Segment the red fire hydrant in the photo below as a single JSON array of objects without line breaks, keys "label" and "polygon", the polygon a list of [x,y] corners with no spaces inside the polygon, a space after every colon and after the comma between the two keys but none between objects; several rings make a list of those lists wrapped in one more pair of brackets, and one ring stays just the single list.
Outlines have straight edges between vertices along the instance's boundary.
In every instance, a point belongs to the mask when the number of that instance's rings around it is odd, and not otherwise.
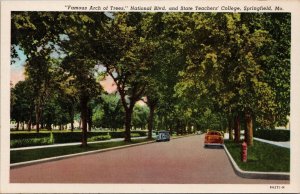
[{"label": "red fire hydrant", "polygon": [[242,144],[242,151],[241,156],[242,162],[247,162],[247,144],[248,143],[244,142]]}]

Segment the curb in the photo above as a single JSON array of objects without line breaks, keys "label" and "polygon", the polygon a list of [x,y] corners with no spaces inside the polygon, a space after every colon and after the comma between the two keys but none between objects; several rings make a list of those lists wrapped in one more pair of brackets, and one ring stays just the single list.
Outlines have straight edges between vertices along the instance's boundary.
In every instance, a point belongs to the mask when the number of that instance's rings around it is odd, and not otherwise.
[{"label": "curb", "polygon": [[78,153],[65,155],[61,156],[46,158],[35,160],[10,164],[10,169],[32,165],[51,161],[56,161],[60,160],[74,157],[79,156],[93,154],[97,153],[104,152],[121,149],[131,147],[138,146],[146,144],[154,143],[156,141],[147,141],[149,142],[145,142],[128,145],[115,147],[91,151]]},{"label": "curb", "polygon": [[[128,145],[115,147],[103,149],[91,151],[78,153],[65,155],[61,156],[46,158],[35,160],[22,162],[10,164],[10,169],[32,165],[51,161],[56,161],[60,160],[74,157],[79,156],[104,152],[120,149],[131,147],[138,146],[146,144],[155,143],[156,141],[157,140],[152,140],[154,141],[151,141],[139,143]],[[172,138],[173,140],[181,138],[187,137],[189,136],[179,136],[181,137]]]},{"label": "curb", "polygon": [[248,171],[244,171],[240,169],[232,157],[224,144],[223,146],[226,153],[228,157],[229,158],[234,170],[237,175],[243,178],[256,179],[264,179],[281,180],[290,180],[290,173],[274,172],[266,172]]}]

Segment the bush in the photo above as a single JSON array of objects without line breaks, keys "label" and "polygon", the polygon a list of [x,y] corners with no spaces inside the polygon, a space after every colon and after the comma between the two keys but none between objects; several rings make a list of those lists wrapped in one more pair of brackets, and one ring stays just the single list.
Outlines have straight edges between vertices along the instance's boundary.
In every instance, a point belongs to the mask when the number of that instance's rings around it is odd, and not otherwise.
[{"label": "bush", "polygon": [[81,141],[82,133],[80,132],[65,132],[63,133],[59,132],[55,132],[53,133],[54,143],[70,143],[79,142]]},{"label": "bush", "polygon": [[137,137],[142,136],[147,136],[148,132],[149,131],[135,131],[133,133],[132,131],[132,135],[134,133],[136,133],[140,135]]},{"label": "bush", "polygon": [[[56,143],[70,143],[81,142],[82,136],[82,132],[78,131],[79,132],[54,132],[48,133],[50,132],[40,133],[12,133],[10,137],[11,137],[11,148],[42,145],[48,145]],[[88,142],[106,140],[108,140],[112,138],[124,138],[126,132],[122,131],[117,131],[115,132],[88,132],[87,134]],[[147,136],[147,131],[135,131],[131,133],[132,138],[133,137]]]},{"label": "bush", "polygon": [[[61,133],[57,132],[59,133],[53,133],[54,135],[54,139],[55,143],[66,143],[81,142],[82,136],[82,132],[69,132]],[[100,136],[106,136],[107,134],[107,132],[88,132],[87,134],[87,138],[89,139],[93,137]]]},{"label": "bush", "polygon": [[131,137],[140,137],[140,134],[138,133],[131,133]]},{"label": "bush", "polygon": [[112,137],[108,134],[106,135],[101,135],[95,136],[88,138],[88,142],[100,141],[105,140],[110,140],[111,138]]},{"label": "bush", "polygon": [[37,138],[23,139],[11,140],[10,145],[13,148],[23,147],[30,146],[48,145],[52,144],[51,138],[47,137],[49,138]]},{"label": "bush", "polygon": [[26,139],[43,138],[47,138],[49,137],[49,133],[41,133],[31,132],[33,133],[29,132],[26,132],[22,133],[12,133],[10,134],[10,138],[11,140]]},{"label": "bush", "polygon": [[275,130],[262,129],[254,131],[254,137],[255,137],[268,140],[275,141],[289,141],[290,139],[290,131],[288,130]]},{"label": "bush", "polygon": [[109,132],[109,133],[111,136],[111,138],[124,138],[125,136],[125,132],[123,131],[115,131],[113,132]]},{"label": "bush", "polygon": [[[109,134],[110,134],[112,138],[124,138],[125,136],[125,131],[118,131],[114,132],[109,132]],[[136,137],[147,136],[147,131],[131,131],[131,137]]]}]

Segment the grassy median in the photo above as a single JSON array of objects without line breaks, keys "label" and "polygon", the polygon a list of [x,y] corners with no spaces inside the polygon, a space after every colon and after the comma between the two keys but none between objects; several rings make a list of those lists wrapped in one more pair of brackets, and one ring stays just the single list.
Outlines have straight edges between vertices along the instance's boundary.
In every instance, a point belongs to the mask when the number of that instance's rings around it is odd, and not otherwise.
[{"label": "grassy median", "polygon": [[290,172],[290,149],[277,146],[257,141],[254,140],[254,144],[252,147],[248,147],[248,161],[244,163],[241,160],[241,144],[237,144],[232,141],[227,140],[229,141],[225,141],[225,144],[228,150],[235,161],[240,168],[241,169],[246,171],[250,171],[273,172]]},{"label": "grassy median", "polygon": [[94,144],[89,144],[88,147],[84,148],[80,147],[79,145],[71,146],[56,147],[44,148],[25,150],[19,150],[11,151],[10,154],[10,163],[16,163],[47,158],[78,153],[80,153],[90,151],[98,150],[115,147],[126,145],[128,145],[145,142],[149,141],[153,141],[152,140],[142,139],[137,139],[139,140],[134,140],[130,143],[122,141],[114,142],[106,142]]}]

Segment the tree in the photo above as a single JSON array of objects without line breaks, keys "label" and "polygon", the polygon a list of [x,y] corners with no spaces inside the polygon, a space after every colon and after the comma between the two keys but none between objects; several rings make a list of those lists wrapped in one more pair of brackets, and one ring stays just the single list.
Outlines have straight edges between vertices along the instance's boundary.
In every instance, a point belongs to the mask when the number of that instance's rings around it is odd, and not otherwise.
[{"label": "tree", "polygon": [[[265,76],[265,80],[272,89],[272,90],[276,91],[275,96],[275,110],[274,121],[273,125],[281,126],[287,124],[288,120],[287,116],[290,115],[290,83],[291,67],[290,63],[291,49],[291,14],[285,13],[269,14],[265,13],[263,16],[262,24],[268,31],[272,40],[267,49],[263,48],[256,52],[262,53],[260,58],[261,66],[264,71],[269,72]],[[263,120],[259,118],[258,125],[261,127],[275,127],[269,124],[264,124]]]},{"label": "tree", "polygon": [[273,118],[275,107],[275,90],[265,78],[271,73],[265,70],[262,66],[266,61],[265,52],[272,44],[272,38],[270,34],[263,24],[266,18],[258,14],[244,14],[194,13],[191,17],[186,18],[187,27],[183,30],[181,38],[185,53],[187,67],[180,73],[181,79],[177,86],[178,93],[191,99],[195,99],[195,94],[197,95],[196,99],[204,99],[198,102],[202,103],[207,99],[213,102],[214,111],[222,109],[228,114],[235,115],[236,142],[238,139],[240,127],[240,117],[243,116],[246,123],[247,144],[252,145],[253,141],[253,117],[261,118],[265,122],[274,122]]},{"label": "tree", "polygon": [[146,86],[145,93],[146,99],[145,101],[149,108],[150,112],[148,120],[148,138],[152,139],[152,131],[154,127],[154,115],[157,109],[159,114],[165,115],[160,117],[165,122],[159,122],[166,126],[159,126],[159,128],[171,129],[172,120],[166,118],[174,109],[172,106],[177,102],[174,97],[174,86],[178,79],[178,72],[182,67],[182,55],[177,50],[178,43],[175,39],[179,36],[174,34],[174,21],[178,20],[177,24],[181,24],[182,18],[180,14],[158,13],[149,13],[144,16],[142,31],[145,37],[144,47],[146,47],[148,51],[149,68],[147,72]]},{"label": "tree", "polygon": [[101,97],[101,101],[93,110],[93,123],[98,127],[102,127],[117,130],[115,129],[122,128],[124,125],[124,111],[118,94],[113,93],[111,94],[102,94]]},{"label": "tree", "polygon": [[[42,108],[49,92],[49,86],[53,79],[51,76],[51,59],[53,54],[63,58],[61,65],[63,76],[66,79],[72,77],[76,86],[80,100],[83,124],[83,146],[86,146],[87,107],[89,101],[95,92],[98,90],[93,88],[100,88],[100,85],[96,83],[94,74],[97,69],[97,62],[90,56],[95,56],[95,53],[101,51],[102,47],[92,48],[90,42],[94,41],[93,37],[100,35],[103,31],[103,27],[108,17],[102,13],[74,13],[52,12],[14,12],[12,15],[12,45],[18,45],[22,49],[27,57],[27,65],[26,70],[28,78],[34,83],[36,117],[37,131],[39,131],[39,123],[42,112]],[[12,55],[14,52],[16,46],[12,46]]]},{"label": "tree", "polygon": [[109,39],[107,43],[107,54],[101,61],[106,68],[107,74],[112,77],[117,87],[125,113],[125,117],[124,121],[125,125],[125,141],[130,142],[131,140],[131,136],[130,131],[132,123],[132,115],[135,104],[144,95],[145,87],[145,79],[144,75],[147,70],[147,60],[147,50],[143,46],[144,39],[141,35],[141,23],[142,13],[116,13],[111,23],[107,32]]},{"label": "tree", "polygon": [[79,100],[82,125],[82,145],[83,147],[87,146],[87,124],[89,119],[88,110],[88,105],[92,98],[97,96],[102,91],[101,85],[97,83],[96,74],[99,73],[99,65],[95,57],[96,55],[100,55],[104,50],[100,43],[96,48],[91,43],[95,41],[95,37],[100,37],[104,32],[103,26],[104,26],[107,20],[107,16],[102,13],[70,13],[66,15],[65,38],[60,42],[60,46],[65,54],[62,64],[63,72],[72,80],[72,84],[76,89]]},{"label": "tree", "polygon": [[31,86],[31,82],[28,80],[24,80],[26,81],[21,81],[16,84],[12,89],[12,93],[15,99],[12,107],[11,118],[17,122],[17,131],[19,128],[19,124],[22,123],[24,127],[24,122],[26,122],[28,126],[28,130],[30,131],[31,129],[32,117],[34,113],[34,104],[32,100],[34,96]]},{"label": "tree", "polygon": [[58,92],[53,92],[51,96],[47,101],[44,106],[44,109],[42,117],[42,121],[45,125],[46,129],[51,130],[52,130],[52,125],[59,126],[59,129],[62,130],[63,126],[71,122],[71,118],[69,114],[68,113],[68,108],[65,106],[68,106],[67,101],[67,99]]},{"label": "tree", "polygon": [[55,49],[54,43],[59,39],[59,33],[61,30],[56,24],[57,20],[59,20],[60,15],[59,13],[41,12],[12,12],[12,18],[11,22],[12,30],[12,48],[12,57],[16,57],[16,47],[19,46],[24,52],[27,58],[26,69],[27,78],[32,80],[32,87],[34,92],[35,114],[35,119],[36,129],[39,133],[39,126],[42,113],[42,108],[45,102],[45,98],[47,98],[49,85],[51,81],[51,76],[49,71],[51,64],[50,60],[50,56],[51,52]]},{"label": "tree", "polygon": [[149,111],[148,107],[144,105],[140,105],[136,104],[133,111],[133,116],[132,120],[133,126],[135,129],[140,128],[142,130],[144,130],[147,124],[147,120],[149,116]]}]

